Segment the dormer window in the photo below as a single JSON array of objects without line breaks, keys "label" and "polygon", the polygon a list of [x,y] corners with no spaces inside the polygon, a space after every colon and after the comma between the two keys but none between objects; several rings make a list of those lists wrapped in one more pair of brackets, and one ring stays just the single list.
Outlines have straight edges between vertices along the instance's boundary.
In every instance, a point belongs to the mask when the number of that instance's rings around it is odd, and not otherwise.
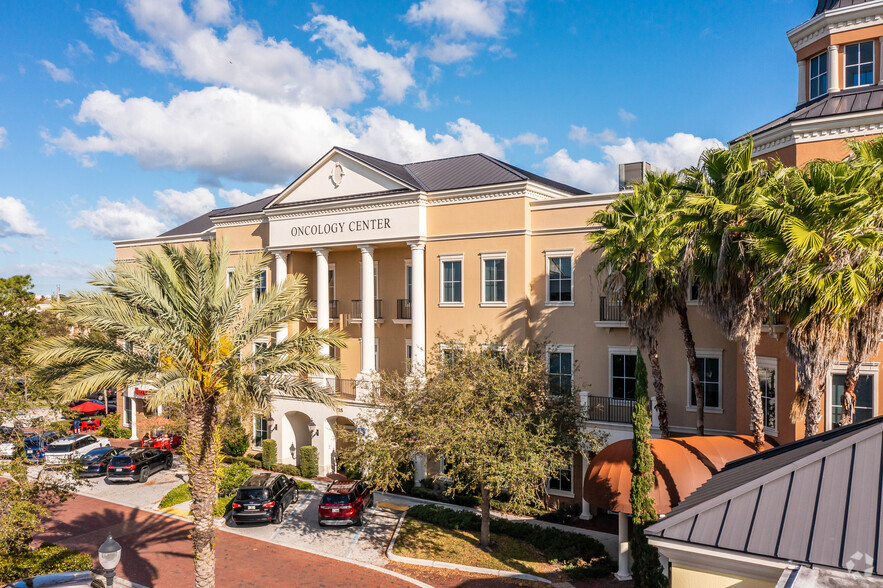
[{"label": "dormer window", "polygon": [[809,95],[810,99],[814,99],[827,93],[828,89],[828,57],[827,52],[823,52],[810,60],[810,68]]},{"label": "dormer window", "polygon": [[872,40],[845,46],[846,65],[845,70],[845,87],[852,87],[873,84],[874,70],[874,44]]}]

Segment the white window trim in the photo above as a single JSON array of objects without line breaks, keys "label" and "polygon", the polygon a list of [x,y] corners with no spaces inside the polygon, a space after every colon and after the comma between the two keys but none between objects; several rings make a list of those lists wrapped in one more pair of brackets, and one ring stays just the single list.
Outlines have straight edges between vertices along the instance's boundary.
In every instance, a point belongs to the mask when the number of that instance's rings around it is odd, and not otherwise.
[{"label": "white window trim", "polygon": [[[507,307],[508,293],[509,269],[507,258],[507,252],[490,252],[479,254],[480,258],[480,307],[492,307],[496,308]],[[485,300],[485,276],[484,265],[485,261],[496,260],[504,260],[504,272],[503,283],[504,287],[503,294],[504,301],[491,301],[489,302]]]},{"label": "white window trim", "polygon": [[[811,73],[812,71],[812,61],[823,56],[826,66],[826,71],[825,76],[830,76],[828,54],[827,49],[822,52],[807,59],[807,96],[810,101],[824,96],[828,94],[827,82],[825,85],[822,92],[816,96],[812,96],[812,87],[813,77]],[[844,71],[844,77],[845,75],[845,69]]]},{"label": "white window trim", "polygon": [[[251,445],[252,449],[262,450],[262,446],[254,444],[255,438],[255,422],[257,418],[261,418],[268,421],[267,417],[260,413],[253,413],[252,418],[252,432],[250,436]],[[267,439],[272,439],[271,433],[269,430],[269,421],[267,424]]]},{"label": "white window trim", "polygon": [[[268,269],[264,269],[262,272],[265,277],[264,281],[266,287],[265,292],[269,290],[270,286],[269,277],[269,273]],[[258,286],[256,284],[252,289],[252,300],[253,302],[257,300],[257,295],[256,291]]]},{"label": "white window trim", "polygon": [[269,339],[263,337],[254,340],[252,346],[252,354],[255,354],[257,351],[257,346],[262,345],[268,347],[269,345]]},{"label": "white window trim", "polygon": [[[334,263],[328,263],[329,279],[329,301],[338,299],[337,298],[336,277],[337,279],[336,264]],[[333,274],[333,280],[331,277]],[[331,295],[333,291],[333,296]]]},{"label": "white window trim", "polygon": [[[834,363],[826,376],[825,401],[825,431],[833,429],[831,405],[832,401],[830,395],[832,388],[832,374],[845,375],[848,368],[848,363],[839,361]],[[859,371],[859,376],[871,376],[873,379],[872,391],[873,405],[873,416],[879,415],[879,403],[878,399],[879,389],[879,372],[880,364],[877,362],[863,362]]]},{"label": "white window trim", "polygon": [[479,345],[482,352],[493,351],[507,353],[508,348],[508,344],[504,343],[503,344],[495,343],[483,343]]},{"label": "white window trim", "polygon": [[[779,374],[777,358],[761,356],[756,357],[757,368],[771,369],[774,371],[775,402],[776,420],[777,426],[779,422],[778,408],[780,393],[778,378]],[[776,437],[778,436],[778,428],[771,428],[764,426],[764,434]],[[753,426],[751,423],[749,426],[753,432]]]},{"label": "white window trim", "polygon": [[[404,299],[409,300],[410,298],[408,288],[408,268],[412,268],[412,263],[410,259],[406,259],[404,263],[405,267],[404,279]],[[412,274],[412,283],[413,281],[413,272]],[[412,288],[413,290],[413,283]]]},{"label": "white window trim", "polygon": [[[843,46],[842,73],[842,88],[844,89],[873,86],[876,83],[874,73],[876,70],[877,53],[878,49],[874,41],[866,39],[852,43],[844,44]],[[856,45],[860,45],[869,41],[872,45],[871,55],[872,57],[871,62],[872,82],[867,84],[857,84],[853,86],[847,86],[847,76],[846,71],[847,67],[846,50],[849,46]],[[858,67],[860,71],[861,60],[853,67]]]},{"label": "white window trim", "polygon": [[608,397],[611,401],[632,402],[632,400],[615,398],[612,395],[613,368],[612,363],[612,357],[615,355],[633,355],[637,356],[638,351],[636,346],[608,346]]},{"label": "white window trim", "polygon": [[[464,254],[451,254],[439,255],[439,307],[464,307],[465,291],[465,273]],[[458,302],[448,302],[444,300],[444,262],[460,261],[461,267],[461,300]]]},{"label": "white window trim", "polygon": [[[714,358],[719,360],[719,397],[720,407],[711,407],[705,406],[704,411],[707,414],[723,414],[724,395],[723,358],[723,349],[696,349],[696,358]],[[686,382],[686,406],[685,408],[687,412],[696,412],[697,408],[690,403],[690,392],[689,387],[692,380],[692,375],[690,369],[689,362],[686,362],[687,381]]]},{"label": "white window trim", "polygon": [[571,357],[571,371],[570,375],[572,384],[573,384],[575,365],[574,344],[547,344],[545,351],[545,366],[548,375],[551,375],[550,368],[550,357],[551,353],[569,353]]},{"label": "white window trim", "polygon": [[[546,479],[546,493],[550,495],[570,498],[574,497],[573,489],[575,485],[574,474],[574,463],[573,454],[570,457],[569,472],[570,470],[571,491],[554,490],[550,488],[550,479]],[[562,471],[566,469],[568,468],[562,468]]]},{"label": "white window trim", "polygon": [[[545,305],[548,307],[570,307],[574,306],[575,298],[575,266],[574,253],[573,249],[567,249],[565,250],[555,250],[545,251],[545,274],[546,286]],[[571,263],[570,291],[571,297],[571,301],[550,301],[550,258],[560,258],[569,256]]]},{"label": "white window trim", "polygon": [[413,354],[413,348],[412,339],[405,339],[405,354],[406,374],[410,374],[411,368],[410,360],[408,350],[410,349]]},{"label": "white window trim", "polygon": [[691,297],[692,293],[692,288],[696,280],[690,279],[687,284],[686,295],[686,302],[688,306],[699,306],[699,299],[695,297],[695,299]]},{"label": "white window trim", "polygon": [[235,267],[227,267],[226,269],[225,288],[229,288],[229,285],[231,274],[235,273]]}]

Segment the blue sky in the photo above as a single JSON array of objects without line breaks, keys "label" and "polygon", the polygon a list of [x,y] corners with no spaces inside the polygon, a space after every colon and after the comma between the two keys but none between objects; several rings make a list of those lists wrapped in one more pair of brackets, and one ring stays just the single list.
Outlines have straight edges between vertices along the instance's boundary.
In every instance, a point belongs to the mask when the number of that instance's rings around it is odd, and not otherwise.
[{"label": "blue sky", "polygon": [[244,202],[288,183],[335,144],[402,163],[480,151],[597,193],[615,188],[617,163],[642,159],[673,169],[694,163],[702,149],[733,138],[793,109],[796,98],[796,65],[785,32],[811,16],[815,1],[682,2],[493,0],[443,0],[306,2],[225,0],[113,0],[101,2],[7,2],[0,4],[0,265],[0,276],[29,272],[41,294],[85,286],[90,271],[113,258],[112,240],[152,236],[210,209]]}]

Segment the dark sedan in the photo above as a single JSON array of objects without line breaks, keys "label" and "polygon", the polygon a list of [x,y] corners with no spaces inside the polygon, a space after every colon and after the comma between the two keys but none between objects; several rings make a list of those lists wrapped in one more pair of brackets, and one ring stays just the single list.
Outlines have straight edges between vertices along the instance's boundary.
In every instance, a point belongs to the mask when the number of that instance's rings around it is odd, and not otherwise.
[{"label": "dark sedan", "polygon": [[106,478],[107,482],[126,481],[135,481],[143,483],[147,481],[150,475],[162,469],[171,469],[173,460],[173,456],[170,451],[151,448],[143,449],[130,449],[113,457],[108,465]]},{"label": "dark sedan", "polygon": [[83,456],[82,461],[83,467],[81,471],[81,476],[86,477],[99,476],[106,475],[108,466],[113,457],[121,453],[123,450],[119,448],[109,447],[100,447],[89,452]]}]

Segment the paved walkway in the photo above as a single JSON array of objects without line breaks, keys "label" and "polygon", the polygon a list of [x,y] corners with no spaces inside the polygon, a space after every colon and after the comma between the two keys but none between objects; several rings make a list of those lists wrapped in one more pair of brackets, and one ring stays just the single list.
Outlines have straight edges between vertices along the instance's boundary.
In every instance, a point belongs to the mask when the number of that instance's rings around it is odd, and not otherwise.
[{"label": "paved walkway", "polygon": [[[194,580],[191,543],[188,537],[193,524],[176,518],[155,514],[80,495],[54,508],[52,520],[37,540],[53,542],[71,548],[93,553],[110,532],[124,548],[118,574],[132,581],[147,586],[191,586]],[[237,534],[219,530],[216,545],[217,566],[217,586],[270,586],[286,584],[307,587],[361,586],[372,587],[411,588],[413,584],[375,570],[287,548]]]}]

